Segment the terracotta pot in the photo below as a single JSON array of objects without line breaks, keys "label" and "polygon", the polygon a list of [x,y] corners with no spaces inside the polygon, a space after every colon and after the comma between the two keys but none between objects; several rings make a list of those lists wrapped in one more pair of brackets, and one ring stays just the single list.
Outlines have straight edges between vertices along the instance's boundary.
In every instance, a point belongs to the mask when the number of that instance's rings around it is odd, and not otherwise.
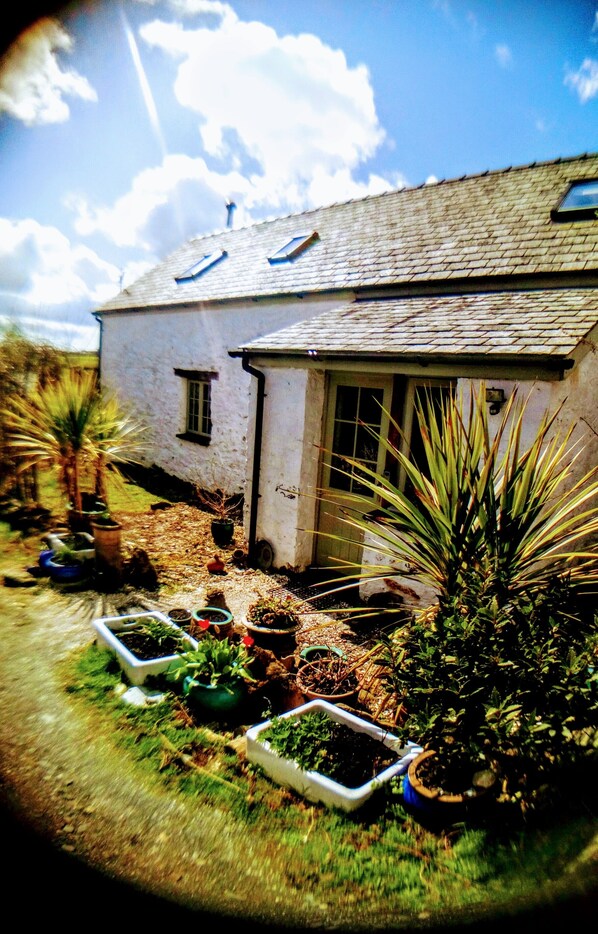
[{"label": "terracotta pot", "polygon": [[359,685],[349,690],[339,690],[339,692],[334,694],[323,694],[309,686],[310,664],[300,666],[297,672],[297,685],[306,698],[310,700],[324,700],[330,703],[343,703],[350,704],[355,702],[359,689]]},{"label": "terracotta pot", "polygon": [[95,555],[95,567],[98,578],[106,588],[115,589],[119,587],[122,581],[123,567],[121,549],[121,539],[122,525],[116,521],[111,519],[101,521],[91,520],[91,529],[94,541]]},{"label": "terracotta pot", "polygon": [[472,775],[472,786],[464,789],[461,793],[445,792],[440,788],[426,785],[420,776],[419,771],[422,764],[438,754],[433,750],[425,750],[411,761],[403,785],[403,795],[405,803],[415,810],[427,816],[450,821],[458,820],[492,800],[491,792],[496,783],[496,777],[488,770]]}]

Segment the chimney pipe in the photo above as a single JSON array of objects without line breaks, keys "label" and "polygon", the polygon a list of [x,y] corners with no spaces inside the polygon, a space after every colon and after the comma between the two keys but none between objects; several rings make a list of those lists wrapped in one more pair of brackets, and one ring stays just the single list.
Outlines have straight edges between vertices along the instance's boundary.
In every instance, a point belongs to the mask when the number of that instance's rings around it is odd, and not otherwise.
[{"label": "chimney pipe", "polygon": [[232,228],[232,221],[233,213],[236,208],[236,204],[231,201],[226,204],[227,212],[227,228]]}]

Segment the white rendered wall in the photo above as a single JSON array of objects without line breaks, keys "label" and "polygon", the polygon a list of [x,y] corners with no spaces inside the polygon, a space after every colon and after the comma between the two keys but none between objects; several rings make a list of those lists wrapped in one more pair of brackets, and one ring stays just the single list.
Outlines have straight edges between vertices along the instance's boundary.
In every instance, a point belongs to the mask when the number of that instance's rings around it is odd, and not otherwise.
[{"label": "white rendered wall", "polygon": [[[325,311],[345,300],[343,296],[334,300],[280,300],[276,302],[253,302],[189,309],[104,315],[102,329],[101,375],[104,385],[117,391],[121,403],[132,410],[148,426],[147,437],[148,447],[143,461],[146,466],[157,465],[169,474],[207,488],[220,487],[231,493],[243,490],[246,473],[247,443],[247,422],[251,377],[243,370],[241,358],[231,358],[227,352],[255,338]],[[174,368],[218,372],[218,379],[212,382],[212,414],[213,430],[211,442],[207,447],[177,438],[185,429],[186,381],[174,374]]]}]

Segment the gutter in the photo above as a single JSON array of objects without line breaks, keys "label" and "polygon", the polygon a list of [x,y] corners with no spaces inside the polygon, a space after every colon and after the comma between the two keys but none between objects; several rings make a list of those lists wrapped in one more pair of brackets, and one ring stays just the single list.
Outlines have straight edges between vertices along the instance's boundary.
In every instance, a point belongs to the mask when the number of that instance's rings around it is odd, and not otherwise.
[{"label": "gutter", "polygon": [[259,490],[263,428],[263,416],[265,392],[265,374],[261,371],[256,369],[249,364],[249,355],[243,351],[242,356],[242,369],[258,380],[256,405],[253,461],[248,544],[248,562],[250,566],[255,566],[256,558],[256,537]]}]

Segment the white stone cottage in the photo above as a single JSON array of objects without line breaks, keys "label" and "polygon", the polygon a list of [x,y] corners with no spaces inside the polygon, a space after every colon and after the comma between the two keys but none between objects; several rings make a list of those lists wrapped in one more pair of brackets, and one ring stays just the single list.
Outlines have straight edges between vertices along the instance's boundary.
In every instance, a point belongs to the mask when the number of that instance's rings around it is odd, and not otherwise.
[{"label": "white stone cottage", "polygon": [[[380,401],[415,445],[413,403],[423,386],[441,393],[482,380],[495,392],[489,406],[520,384],[523,395],[532,394],[527,423],[531,434],[544,411],[565,401],[561,422],[575,422],[585,445],[580,471],[598,463],[598,385],[596,347],[598,316],[598,153],[425,184],[193,239],[95,313],[101,323],[101,374],[104,384],[117,389],[121,400],[133,406],[151,428],[151,451],[146,462],[203,487],[245,492],[246,539],[253,558],[298,571],[342,558],[362,559],[361,546],[347,552],[314,530],[332,532],[339,526],[334,504],[338,483],[326,452],[357,453],[384,470],[383,452],[362,443],[360,420],[381,428]],[[327,506],[321,506],[315,490],[326,490]]]}]

